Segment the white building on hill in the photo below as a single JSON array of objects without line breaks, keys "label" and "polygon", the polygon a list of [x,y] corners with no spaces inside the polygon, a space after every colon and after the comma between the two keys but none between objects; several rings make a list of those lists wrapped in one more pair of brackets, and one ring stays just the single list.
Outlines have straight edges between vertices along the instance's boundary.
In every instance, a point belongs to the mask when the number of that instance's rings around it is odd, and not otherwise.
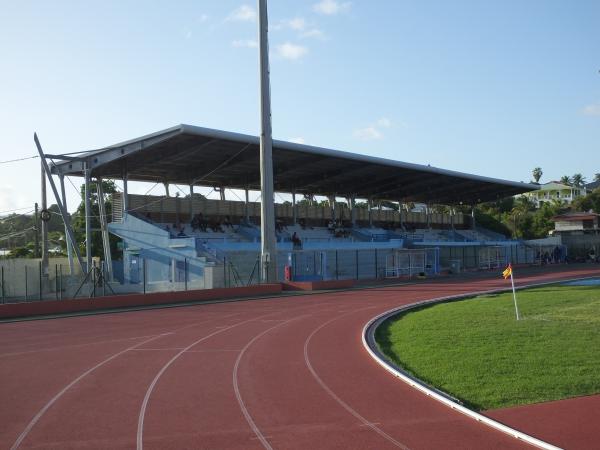
[{"label": "white building on hill", "polygon": [[541,207],[545,202],[550,202],[553,200],[559,200],[569,206],[575,198],[586,195],[585,188],[566,185],[556,181],[552,181],[541,185],[540,186],[540,190],[534,191],[524,194],[534,201],[537,208]]}]

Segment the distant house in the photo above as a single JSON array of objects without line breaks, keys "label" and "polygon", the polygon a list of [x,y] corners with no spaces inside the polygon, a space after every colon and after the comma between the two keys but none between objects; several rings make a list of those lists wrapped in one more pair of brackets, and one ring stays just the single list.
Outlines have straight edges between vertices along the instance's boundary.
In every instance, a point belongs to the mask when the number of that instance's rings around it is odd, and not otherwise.
[{"label": "distant house", "polygon": [[555,225],[554,234],[596,234],[600,233],[600,215],[592,212],[587,213],[583,212],[578,213],[571,213],[559,215],[552,218]]},{"label": "distant house", "polygon": [[541,207],[546,202],[550,202],[553,200],[559,200],[568,205],[570,205],[575,198],[586,195],[585,187],[577,187],[566,185],[556,181],[551,181],[551,182],[539,185],[541,189],[524,194],[525,195],[535,202],[536,208]]}]

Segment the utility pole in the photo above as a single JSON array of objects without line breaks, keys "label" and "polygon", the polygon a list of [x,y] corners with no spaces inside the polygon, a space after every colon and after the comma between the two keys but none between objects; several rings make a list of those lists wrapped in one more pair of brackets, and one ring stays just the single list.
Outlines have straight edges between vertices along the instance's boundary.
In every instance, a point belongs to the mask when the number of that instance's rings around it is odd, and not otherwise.
[{"label": "utility pole", "polygon": [[34,206],[34,216],[35,238],[35,258],[39,258],[41,256],[40,249],[40,241],[39,236],[40,230],[39,221],[40,223],[39,216],[39,209],[37,201]]},{"label": "utility pole", "polygon": [[[49,262],[48,255],[48,247],[49,243],[48,240],[48,225],[47,220],[42,220],[41,228],[42,230],[42,252],[41,269],[43,277],[48,277],[48,266]],[[47,205],[46,180],[45,172],[42,164],[41,169],[41,203],[42,211],[44,214],[48,214]]]},{"label": "utility pole", "polygon": [[259,20],[259,48],[260,70],[260,100],[261,122],[260,147],[261,208],[261,273],[263,282],[277,282],[277,254],[275,230],[274,201],[273,175],[271,110],[269,60],[268,53],[268,25],[267,0],[258,0]]}]

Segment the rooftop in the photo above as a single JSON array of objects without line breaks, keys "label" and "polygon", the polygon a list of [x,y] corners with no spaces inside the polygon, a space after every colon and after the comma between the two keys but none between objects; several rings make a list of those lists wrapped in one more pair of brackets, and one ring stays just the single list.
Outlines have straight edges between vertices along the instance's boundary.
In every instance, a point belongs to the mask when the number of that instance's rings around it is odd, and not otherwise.
[{"label": "rooftop", "polygon": [[[350,196],[408,202],[427,202],[445,204],[476,204],[539,189],[537,185],[492,178],[404,162],[283,141],[274,140],[273,147],[274,188],[278,192],[295,192],[303,194]],[[53,173],[74,176],[83,176],[85,164],[91,169],[92,176],[120,180],[126,172],[129,180],[244,189],[260,190],[259,137],[183,124],[174,127],[77,156],[48,155],[59,161],[51,166]]]}]

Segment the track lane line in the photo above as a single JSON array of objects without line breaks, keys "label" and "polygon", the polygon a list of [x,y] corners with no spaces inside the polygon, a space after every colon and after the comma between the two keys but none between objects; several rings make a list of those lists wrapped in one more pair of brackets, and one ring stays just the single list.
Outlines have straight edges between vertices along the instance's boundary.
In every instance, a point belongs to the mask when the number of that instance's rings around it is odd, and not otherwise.
[{"label": "track lane line", "polygon": [[263,331],[250,340],[239,353],[233,369],[233,386],[236,398],[243,414],[250,427],[256,436],[256,437],[263,445],[268,450],[273,450],[273,448],[270,444],[267,439],[262,433],[252,418],[244,402],[239,389],[238,372],[240,363],[243,356],[249,347],[262,336],[275,329],[298,319],[308,316],[308,314],[301,316],[281,322]]},{"label": "track lane line", "polygon": [[25,428],[12,446],[10,450],[16,450],[27,436],[31,430],[51,406],[57,401],[72,387],[88,375],[97,369],[125,353],[130,351],[144,344],[174,333],[172,332],[160,334],[145,340],[135,345],[121,351],[113,355],[97,364],[81,374],[59,392],[49,401],[46,404],[33,418]]},{"label": "track lane line", "polygon": [[235,324],[220,329],[198,339],[180,351],[169,360],[159,371],[148,387],[144,399],[140,408],[138,419],[137,438],[136,440],[137,444],[136,448],[139,450],[143,450],[143,438],[144,420],[149,400],[154,389],[159,380],[169,367],[182,355],[190,349],[201,342],[206,340],[214,336],[247,323],[259,320],[270,315],[281,313],[278,310],[278,312],[266,314],[239,322]]},{"label": "track lane line", "polygon": [[306,365],[314,378],[321,387],[341,406],[348,412],[362,423],[362,425],[369,428],[391,443],[395,446],[404,450],[410,450],[409,447],[400,442],[388,434],[376,425],[376,423],[369,421],[338,396],[319,376],[310,361],[308,350],[309,345],[314,335],[326,326],[335,321],[345,316],[361,311],[369,309],[376,308],[376,306],[369,306],[371,307],[360,308],[335,317],[325,322],[315,329],[307,338],[304,345],[304,357]]},{"label": "track lane line", "polygon": [[[213,319],[208,319],[206,320],[186,325],[171,331],[149,336],[144,336],[149,338],[115,354],[94,366],[83,373],[70,383],[51,399],[33,418],[17,439],[11,448],[11,450],[16,450],[48,409],[57,401],[72,387],[95,370],[121,355],[127,352],[138,350],[138,347],[152,341],[165,336],[174,334],[180,331],[210,322]],[[226,318],[232,317],[240,313],[234,313],[223,317]]]}]

